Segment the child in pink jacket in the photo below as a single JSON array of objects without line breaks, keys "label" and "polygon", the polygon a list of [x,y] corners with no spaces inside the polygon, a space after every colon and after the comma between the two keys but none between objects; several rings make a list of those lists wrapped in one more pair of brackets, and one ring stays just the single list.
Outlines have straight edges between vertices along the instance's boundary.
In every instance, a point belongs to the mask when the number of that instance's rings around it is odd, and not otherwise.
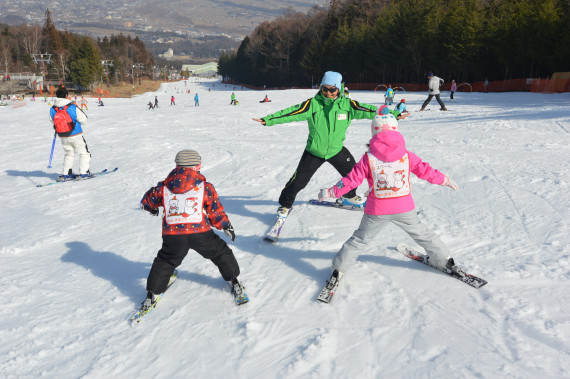
[{"label": "child in pink jacket", "polygon": [[411,193],[410,173],[433,184],[444,185],[457,190],[457,185],[446,176],[423,161],[416,155],[406,149],[404,138],[398,131],[398,122],[384,105],[379,110],[372,123],[372,137],[370,141],[369,150],[354,167],[351,172],[331,188],[322,189],[319,193],[319,200],[326,198],[337,198],[357,187],[366,179],[370,188],[362,220],[359,227],[344,244],[333,260],[333,276],[338,278],[352,266],[360,254],[388,223],[393,223],[408,233],[427,253],[431,263],[435,266],[452,270],[455,265],[449,254],[448,248],[438,236],[419,221]]}]

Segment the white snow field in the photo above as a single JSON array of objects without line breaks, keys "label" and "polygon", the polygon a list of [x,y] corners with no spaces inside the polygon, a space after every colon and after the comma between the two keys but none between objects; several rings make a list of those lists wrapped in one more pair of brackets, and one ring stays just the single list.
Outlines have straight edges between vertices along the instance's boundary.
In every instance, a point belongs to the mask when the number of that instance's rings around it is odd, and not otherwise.
[{"label": "white snow field", "polygon": [[[127,99],[104,99],[104,108],[90,98],[84,135],[92,155],[91,170],[120,167],[116,173],[89,180],[36,188],[58,177],[64,157],[60,141],[56,142],[52,169],[47,168],[53,135],[47,104],[39,99],[20,108],[0,107],[3,137],[0,142],[0,227],[0,378],[559,378],[570,378],[570,174],[570,94],[502,93],[457,93],[455,103],[442,96],[450,112],[440,112],[434,99],[427,112],[417,112],[428,93],[399,93],[414,113],[399,124],[409,149],[460,184],[458,192],[413,178],[413,193],[420,218],[443,238],[459,265],[490,282],[479,290],[405,257],[394,249],[399,242],[414,242],[397,227],[387,227],[345,276],[331,305],[315,301],[330,272],[332,258],[360,224],[361,212],[309,205],[320,188],[333,185],[341,176],[326,163],[301,193],[276,245],[262,240],[274,221],[280,192],[295,170],[308,136],[306,122],[265,127],[252,120],[311,98],[317,90],[252,91],[203,80],[162,84],[158,91]],[[128,321],[146,295],[145,284],[150,266],[161,244],[161,220],[137,208],[144,193],[173,170],[175,153],[188,147],[202,154],[202,173],[214,185],[238,236],[230,245],[238,260],[250,303],[235,307],[229,288],[214,265],[191,250],[179,269],[179,278],[149,317],[137,326]],[[359,160],[370,137],[370,120],[354,120],[344,143]],[[384,94],[371,91],[352,91],[350,97],[364,103],[381,104]],[[147,102],[159,96],[160,108],[148,111]],[[229,106],[231,92],[235,92],[240,106]],[[200,107],[194,107],[194,92],[200,95]],[[273,102],[260,104],[266,93]],[[176,106],[169,105],[170,95],[176,96]],[[365,182],[358,191],[361,195],[368,189]]]}]

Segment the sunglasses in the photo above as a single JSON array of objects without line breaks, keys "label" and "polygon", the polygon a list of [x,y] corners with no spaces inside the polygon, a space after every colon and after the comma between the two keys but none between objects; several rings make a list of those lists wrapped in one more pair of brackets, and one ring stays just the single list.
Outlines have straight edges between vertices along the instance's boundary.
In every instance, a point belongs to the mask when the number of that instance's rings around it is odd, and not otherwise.
[{"label": "sunglasses", "polygon": [[321,86],[321,89],[323,93],[326,92],[330,93],[334,93],[338,91],[339,91],[337,87],[329,87]]}]

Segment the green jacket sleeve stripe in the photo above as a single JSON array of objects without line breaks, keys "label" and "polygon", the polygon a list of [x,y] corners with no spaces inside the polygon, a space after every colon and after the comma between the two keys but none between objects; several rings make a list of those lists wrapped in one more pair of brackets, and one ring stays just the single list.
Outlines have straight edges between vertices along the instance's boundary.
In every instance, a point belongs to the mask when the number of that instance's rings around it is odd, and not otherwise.
[{"label": "green jacket sleeve stripe", "polygon": [[375,113],[376,111],[362,106],[355,100],[350,100],[351,107],[355,110],[369,112]]},{"label": "green jacket sleeve stripe", "polygon": [[271,118],[271,120],[274,120],[285,117],[297,115],[306,112],[310,109],[310,103],[311,99],[309,99],[302,103],[301,103],[300,107],[297,109],[287,114],[286,114],[276,117]]}]

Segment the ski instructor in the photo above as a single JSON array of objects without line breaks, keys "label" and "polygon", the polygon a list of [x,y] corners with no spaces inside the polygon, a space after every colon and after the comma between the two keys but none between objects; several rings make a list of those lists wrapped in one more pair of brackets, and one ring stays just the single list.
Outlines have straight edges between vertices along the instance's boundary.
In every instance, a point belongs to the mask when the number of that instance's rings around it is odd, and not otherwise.
[{"label": "ski instructor", "polygon": [[[344,96],[344,87],[341,74],[337,72],[329,71],[324,74],[319,91],[315,96],[299,104],[258,119],[252,119],[267,126],[297,121],[307,121],[309,129],[307,144],[295,172],[282,190],[279,200],[280,207],[277,212],[279,216],[286,217],[289,213],[297,195],[309,182],[312,176],[324,162],[328,162],[344,177],[350,172],[356,163],[353,156],[343,144],[346,137],[346,131],[353,119],[373,119],[376,114],[376,107],[372,105],[359,103]],[[364,206],[365,200],[356,195],[356,188],[336,200],[341,204],[360,207]]]}]

